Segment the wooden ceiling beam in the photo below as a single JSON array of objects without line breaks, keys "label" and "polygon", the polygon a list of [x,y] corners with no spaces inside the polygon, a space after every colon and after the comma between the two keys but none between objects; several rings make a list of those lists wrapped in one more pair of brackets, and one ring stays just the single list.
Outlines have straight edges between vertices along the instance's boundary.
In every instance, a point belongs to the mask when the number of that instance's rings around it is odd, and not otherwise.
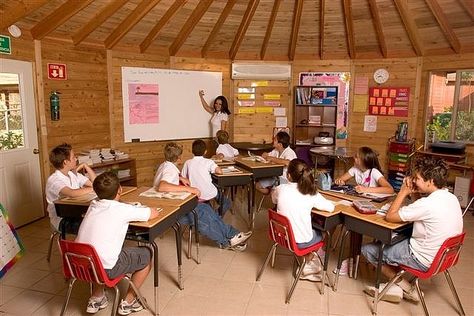
[{"label": "wooden ceiling beam", "polygon": [[345,24],[346,36],[347,44],[350,58],[355,59],[356,52],[355,51],[355,44],[354,31],[352,13],[351,4],[351,0],[343,0],[342,5],[343,3],[344,20]]},{"label": "wooden ceiling beam", "polygon": [[31,33],[33,38],[39,40],[43,38],[61,25],[74,15],[92,2],[94,0],[69,0],[63,4],[51,13],[37,24],[31,29]]},{"label": "wooden ceiling beam", "polygon": [[471,18],[471,20],[474,20],[474,1],[470,0],[458,0],[458,1],[464,9],[469,15]]},{"label": "wooden ceiling beam", "polygon": [[384,58],[387,58],[387,47],[384,34],[383,32],[383,28],[380,16],[379,10],[376,3],[376,0],[368,0],[373,22],[374,28],[375,28],[378,41],[381,52]]},{"label": "wooden ceiling beam", "polygon": [[436,0],[425,0],[432,13],[436,19],[448,41],[453,49],[456,53],[460,53],[461,49],[461,44],[446,16],[443,12],[441,8]]},{"label": "wooden ceiling beam", "polygon": [[46,0],[36,0],[30,1],[24,0],[22,1],[17,1],[17,4],[13,8],[8,11],[7,15],[5,11],[0,21],[0,30],[3,30],[34,11],[39,8],[48,1]]},{"label": "wooden ceiling beam", "polygon": [[228,0],[216,23],[213,28],[204,45],[201,51],[201,56],[203,57],[207,57],[207,53],[209,49],[210,45],[219,32],[221,30],[220,29],[230,13],[237,0]]},{"label": "wooden ceiling beam", "polygon": [[324,54],[325,54],[324,50],[325,30],[325,0],[320,0],[320,40],[319,51],[320,59],[324,59]]},{"label": "wooden ceiling beam", "polygon": [[423,56],[424,52],[421,44],[421,40],[417,30],[416,24],[412,18],[408,9],[407,0],[394,0],[395,5],[397,9],[413,48],[417,56]]},{"label": "wooden ceiling beam", "polygon": [[124,5],[129,0],[115,0],[110,3],[90,20],[87,24],[74,34],[72,36],[72,40],[74,45],[78,45],[90,34],[110,17]]},{"label": "wooden ceiling beam", "polygon": [[170,56],[175,56],[188,37],[189,35],[205,13],[211,4],[213,0],[203,0],[199,2],[199,3],[193,11],[191,15],[181,29],[179,33],[169,48],[169,52]]},{"label": "wooden ceiling beam", "polygon": [[272,31],[276,18],[279,8],[281,1],[282,0],[275,0],[271,14],[267,27],[264,39],[262,45],[260,53],[260,59],[264,59],[265,55],[268,45],[272,32]]},{"label": "wooden ceiling beam", "polygon": [[187,1],[185,0],[176,0],[170,8],[166,12],[153,28],[142,42],[140,45],[140,53],[144,53],[156,38],[161,30],[168,22],[177,12]]},{"label": "wooden ceiling beam", "polygon": [[142,0],[137,6],[119,25],[105,40],[104,44],[107,49],[111,49],[138,23],[139,23],[144,16],[158,4],[162,0]]},{"label": "wooden ceiling beam", "polygon": [[292,28],[290,37],[290,41],[288,53],[288,57],[290,61],[294,60],[295,53],[298,36],[301,18],[303,7],[303,0],[296,0],[295,3],[293,15]]},{"label": "wooden ceiling beam", "polygon": [[259,0],[250,0],[245,13],[243,17],[236,35],[235,36],[229,52],[229,56],[232,61],[235,57],[247,30],[252,20],[254,14],[259,3]]}]

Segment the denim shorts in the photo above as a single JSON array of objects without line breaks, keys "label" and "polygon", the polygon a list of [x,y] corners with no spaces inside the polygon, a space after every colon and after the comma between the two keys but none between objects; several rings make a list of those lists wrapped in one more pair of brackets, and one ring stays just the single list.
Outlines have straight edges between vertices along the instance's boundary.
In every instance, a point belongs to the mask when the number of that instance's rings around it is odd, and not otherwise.
[{"label": "denim shorts", "polygon": [[121,275],[129,273],[133,273],[146,267],[150,263],[151,259],[151,250],[147,247],[126,247],[128,248],[123,248],[119,255],[118,259],[115,265],[112,269],[104,269],[109,277],[110,278],[115,278]]},{"label": "denim shorts", "polygon": [[322,239],[322,235],[320,231],[313,229],[313,236],[311,240],[307,242],[301,243],[297,243],[298,248],[301,249],[307,248],[321,241]]},{"label": "denim shorts", "polygon": [[[425,267],[415,256],[412,251],[409,244],[409,238],[390,246],[386,246],[383,251],[382,262],[393,266],[397,266],[401,264],[408,266],[415,269],[423,271],[427,271],[429,267]],[[373,265],[377,265],[378,260],[379,246],[375,243],[368,243],[370,244],[363,245],[361,251],[365,258]]]}]

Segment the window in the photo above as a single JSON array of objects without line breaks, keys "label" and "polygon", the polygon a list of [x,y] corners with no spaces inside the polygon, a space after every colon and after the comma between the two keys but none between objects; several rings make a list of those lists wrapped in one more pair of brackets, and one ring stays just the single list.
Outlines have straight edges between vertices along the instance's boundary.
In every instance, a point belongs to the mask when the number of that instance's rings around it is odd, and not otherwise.
[{"label": "window", "polygon": [[13,149],[24,146],[24,139],[23,124],[21,103],[19,89],[19,78],[17,74],[0,73],[0,150],[6,150]]},{"label": "window", "polygon": [[426,117],[426,137],[428,142],[440,141],[451,141],[474,142],[474,70],[460,70],[456,71],[441,71],[431,72],[430,77],[430,83],[428,101],[428,109]]}]

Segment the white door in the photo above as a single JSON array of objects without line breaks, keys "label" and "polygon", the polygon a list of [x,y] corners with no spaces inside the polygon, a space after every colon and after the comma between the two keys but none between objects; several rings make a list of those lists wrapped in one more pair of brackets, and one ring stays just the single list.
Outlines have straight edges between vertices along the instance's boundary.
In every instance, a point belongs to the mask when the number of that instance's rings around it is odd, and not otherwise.
[{"label": "white door", "polygon": [[35,106],[32,67],[32,63],[0,58],[0,201],[6,210],[12,223],[16,227],[26,224],[43,216],[43,205],[40,168],[38,150],[38,142],[35,115]]}]

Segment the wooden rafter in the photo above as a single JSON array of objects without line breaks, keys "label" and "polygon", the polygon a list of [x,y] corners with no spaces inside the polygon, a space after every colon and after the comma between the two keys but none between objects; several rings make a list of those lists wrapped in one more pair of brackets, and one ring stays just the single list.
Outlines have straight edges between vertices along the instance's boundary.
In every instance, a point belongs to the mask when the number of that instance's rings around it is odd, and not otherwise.
[{"label": "wooden rafter", "polygon": [[108,5],[101,11],[92,18],[87,24],[74,34],[73,33],[72,38],[74,45],[78,45],[90,34],[118,10],[128,1],[126,0],[115,0]]},{"label": "wooden rafter", "polygon": [[321,59],[324,59],[324,53],[325,25],[325,0],[320,0],[320,41],[319,54]]},{"label": "wooden rafter", "polygon": [[471,20],[474,20],[474,1],[470,0],[458,0],[458,1],[464,9],[469,15],[471,18]]},{"label": "wooden rafter", "polygon": [[69,0],[63,4],[42,20],[31,29],[31,34],[34,39],[41,39],[61,25],[74,15],[92,2],[94,0]]},{"label": "wooden rafter", "polygon": [[342,5],[343,3],[344,18],[346,34],[347,43],[348,47],[349,55],[351,59],[354,59],[356,54],[355,49],[355,43],[353,25],[352,13],[351,4],[351,0],[343,0]]},{"label": "wooden rafter", "polygon": [[3,13],[3,15],[0,21],[0,31],[8,27],[37,9],[47,2],[47,0],[35,0],[33,1],[16,1],[18,2],[12,9],[8,11],[8,14]]},{"label": "wooden rafter", "polygon": [[456,53],[460,53],[461,49],[461,44],[458,38],[454,32],[446,16],[443,12],[441,8],[436,0],[425,0],[428,6],[436,19],[447,39],[453,49]]},{"label": "wooden rafter", "polygon": [[260,59],[264,59],[266,51],[272,32],[273,28],[276,18],[281,1],[282,0],[275,0],[271,14],[262,45],[260,53]]},{"label": "wooden rafter", "polygon": [[418,33],[416,25],[410,14],[408,9],[407,0],[394,0],[395,5],[399,13],[400,17],[407,32],[408,36],[415,51],[418,56],[423,56],[423,51],[420,37]]},{"label": "wooden rafter", "polygon": [[288,53],[288,57],[290,61],[294,60],[295,53],[298,36],[301,18],[303,7],[303,0],[296,0],[294,8],[292,24],[292,28],[290,37],[290,41]]},{"label": "wooden rafter", "polygon": [[259,1],[260,0],[250,0],[245,13],[243,17],[238,30],[230,49],[229,54],[230,59],[234,59],[240,46],[243,39],[252,19],[257,7],[258,7]]},{"label": "wooden rafter", "polygon": [[175,56],[188,37],[189,35],[205,13],[213,1],[209,0],[203,0],[199,2],[199,3],[193,11],[191,15],[181,29],[179,33],[169,48],[169,52],[170,56]]},{"label": "wooden rafter", "polygon": [[223,24],[227,18],[236,2],[236,0],[229,0],[226,4],[211,32],[206,41],[201,51],[201,55],[202,57],[206,57],[207,56],[207,52],[210,46],[210,45],[219,32]]},{"label": "wooden rafter", "polygon": [[127,17],[106,39],[104,43],[106,48],[109,49],[113,48],[141,19],[162,0],[142,0],[137,6]]},{"label": "wooden rafter", "polygon": [[157,37],[161,30],[176,13],[186,2],[186,0],[176,0],[170,8],[166,12],[145,38],[140,45],[140,53],[144,53],[147,49]]},{"label": "wooden rafter", "polygon": [[368,0],[373,22],[377,37],[380,49],[384,58],[387,58],[387,48],[384,35],[383,30],[382,24],[379,11],[376,2],[376,0]]}]

